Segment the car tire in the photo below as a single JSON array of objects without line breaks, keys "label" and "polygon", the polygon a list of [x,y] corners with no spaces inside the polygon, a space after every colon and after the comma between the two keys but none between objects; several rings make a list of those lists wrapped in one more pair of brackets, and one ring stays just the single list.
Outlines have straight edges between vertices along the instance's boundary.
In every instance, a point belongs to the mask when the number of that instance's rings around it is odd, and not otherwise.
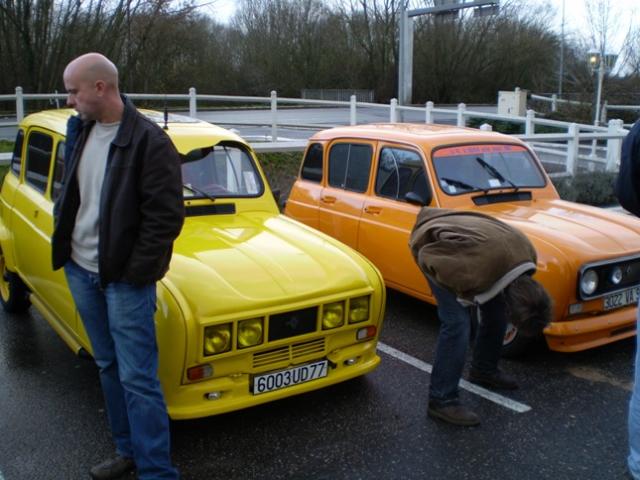
[{"label": "car tire", "polygon": [[536,341],[536,337],[524,336],[520,333],[516,327],[509,323],[507,326],[507,330],[504,337],[501,355],[506,358],[514,358],[521,357],[530,350]]},{"label": "car tire", "polygon": [[28,296],[29,292],[26,286],[16,273],[7,270],[4,255],[0,251],[0,302],[5,311],[11,313],[21,313],[26,311],[30,306],[30,301]]}]

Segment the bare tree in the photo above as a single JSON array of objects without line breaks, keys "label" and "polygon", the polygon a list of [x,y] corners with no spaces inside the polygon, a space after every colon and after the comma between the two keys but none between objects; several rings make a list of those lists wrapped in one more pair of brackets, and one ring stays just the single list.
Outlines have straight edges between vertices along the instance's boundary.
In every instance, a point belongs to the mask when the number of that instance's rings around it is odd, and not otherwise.
[{"label": "bare tree", "polygon": [[348,28],[350,45],[349,53],[352,60],[350,67],[357,70],[363,84],[375,90],[377,99],[385,101],[395,95],[397,80],[398,49],[397,45],[398,27],[398,13],[401,2],[407,0],[344,0],[338,4],[338,10],[342,15]]}]

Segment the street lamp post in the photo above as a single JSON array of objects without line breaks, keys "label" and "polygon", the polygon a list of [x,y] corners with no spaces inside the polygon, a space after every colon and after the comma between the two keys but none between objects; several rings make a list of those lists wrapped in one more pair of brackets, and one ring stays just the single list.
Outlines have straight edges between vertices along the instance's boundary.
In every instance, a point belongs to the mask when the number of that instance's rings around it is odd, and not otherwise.
[{"label": "street lamp post", "polygon": [[594,105],[594,124],[595,126],[599,125],[600,107],[602,92],[602,88],[604,76],[604,71],[602,63],[602,55],[597,50],[591,50],[589,53],[589,62],[592,73],[595,73],[595,85],[594,92],[595,96]]},{"label": "street lamp post", "polygon": [[594,123],[595,127],[599,125],[601,120],[600,117],[602,98],[603,82],[605,74],[611,71],[617,60],[617,54],[604,54],[601,52],[594,49],[588,52],[589,56],[589,63],[591,67],[591,71],[596,74],[595,79],[595,88]]}]

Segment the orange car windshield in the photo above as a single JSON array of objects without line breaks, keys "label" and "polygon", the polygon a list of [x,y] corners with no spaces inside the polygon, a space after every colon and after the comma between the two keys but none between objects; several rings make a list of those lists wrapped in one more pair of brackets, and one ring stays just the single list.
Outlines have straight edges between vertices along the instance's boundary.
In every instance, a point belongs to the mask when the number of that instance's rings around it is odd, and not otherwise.
[{"label": "orange car windshield", "polygon": [[545,186],[545,178],[534,159],[525,147],[517,145],[493,144],[482,144],[440,148],[433,153],[433,162],[440,187],[444,192],[450,195],[457,195],[477,191],[511,188],[517,189],[524,188],[540,188]]}]

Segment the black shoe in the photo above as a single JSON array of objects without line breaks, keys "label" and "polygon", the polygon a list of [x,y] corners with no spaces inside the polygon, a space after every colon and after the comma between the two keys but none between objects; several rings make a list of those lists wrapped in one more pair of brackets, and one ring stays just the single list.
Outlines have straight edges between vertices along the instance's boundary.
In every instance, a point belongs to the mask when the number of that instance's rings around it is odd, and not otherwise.
[{"label": "black shoe", "polygon": [[477,414],[462,405],[458,403],[443,405],[438,405],[433,402],[429,402],[428,411],[428,416],[439,419],[452,424],[462,426],[475,426],[481,423]]},{"label": "black shoe", "polygon": [[499,369],[491,373],[487,373],[471,368],[469,373],[468,380],[473,383],[481,385],[490,388],[506,390],[514,390],[518,389],[518,385],[513,378],[503,372]]},{"label": "black shoe", "polygon": [[90,473],[91,477],[95,480],[111,480],[119,478],[125,474],[134,470],[135,468],[135,464],[132,458],[123,457],[119,455],[114,458],[109,459],[91,468]]}]

